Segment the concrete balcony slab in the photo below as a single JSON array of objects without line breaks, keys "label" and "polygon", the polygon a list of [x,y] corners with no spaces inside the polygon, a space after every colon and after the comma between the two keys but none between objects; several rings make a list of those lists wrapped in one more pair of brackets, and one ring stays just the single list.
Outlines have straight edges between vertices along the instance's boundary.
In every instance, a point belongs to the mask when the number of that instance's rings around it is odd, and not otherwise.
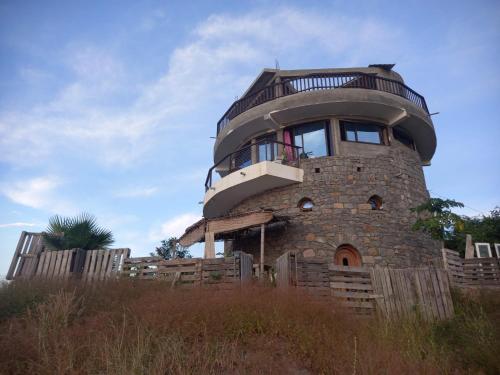
[{"label": "concrete balcony slab", "polygon": [[268,190],[289,185],[295,183],[299,183],[303,182],[303,169],[282,164],[277,162],[263,161],[231,173],[215,183],[206,193],[204,199],[204,203],[203,214],[205,218],[212,218],[224,215],[234,206],[245,199]]}]

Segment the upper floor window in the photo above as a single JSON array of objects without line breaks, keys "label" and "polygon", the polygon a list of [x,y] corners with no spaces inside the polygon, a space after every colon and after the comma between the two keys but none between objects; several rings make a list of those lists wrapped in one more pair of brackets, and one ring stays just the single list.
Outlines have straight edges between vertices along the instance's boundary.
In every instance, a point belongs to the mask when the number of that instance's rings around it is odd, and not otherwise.
[{"label": "upper floor window", "polygon": [[348,141],[366,143],[379,144],[383,144],[382,127],[379,125],[371,123],[352,122],[344,121],[340,121],[341,133],[341,139],[344,141]]},{"label": "upper floor window", "polygon": [[397,126],[393,128],[393,132],[394,138],[408,147],[414,150],[415,148],[414,142],[412,138],[408,133],[408,132],[399,126]]},{"label": "upper floor window", "polygon": [[272,161],[276,159],[278,155],[277,143],[275,143],[276,139],[276,133],[267,134],[257,138],[256,140],[257,152],[258,161]]},{"label": "upper floor window", "polygon": [[289,130],[288,129],[284,131],[284,140],[286,144],[288,139],[288,142],[293,139],[293,144],[302,148],[301,151],[301,157],[318,157],[327,156],[331,153],[329,152],[328,131],[328,122],[324,121],[316,122],[302,124],[294,127]]}]

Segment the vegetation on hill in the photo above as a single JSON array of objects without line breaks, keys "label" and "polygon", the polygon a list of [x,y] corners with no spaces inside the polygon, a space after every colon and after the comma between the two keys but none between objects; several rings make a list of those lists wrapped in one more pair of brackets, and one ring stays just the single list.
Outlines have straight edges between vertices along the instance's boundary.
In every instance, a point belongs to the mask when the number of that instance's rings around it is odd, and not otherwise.
[{"label": "vegetation on hill", "polygon": [[84,213],[74,217],[63,217],[56,215],[49,219],[49,225],[44,234],[44,239],[45,243],[50,249],[57,250],[61,250],[77,248],[88,250],[101,249],[106,248],[111,245],[114,241],[112,232],[97,225],[96,218],[92,215]]},{"label": "vegetation on hill", "polygon": [[466,234],[470,234],[475,242],[500,243],[500,208],[496,207],[487,215],[479,217],[469,217],[464,215],[460,216],[452,211],[455,208],[460,208],[464,207],[463,203],[448,199],[430,198],[428,201],[412,209],[419,216],[413,226],[413,230],[419,230],[430,234],[434,239],[443,241],[445,246],[450,249],[458,251],[463,255],[465,251],[465,242]]},{"label": "vegetation on hill", "polygon": [[209,288],[187,290],[170,288],[170,283],[123,280],[97,284],[90,289],[74,284],[12,282],[0,288],[0,372],[12,374],[254,374],[500,374],[500,336],[498,323],[500,304],[499,292],[481,293],[472,297],[455,294],[455,318],[442,322],[425,322],[417,316],[398,321],[358,318],[331,303],[317,301],[298,293],[282,293],[274,288],[264,286],[221,290]]},{"label": "vegetation on hill", "polygon": [[156,248],[154,253],[150,253],[151,256],[159,256],[167,260],[171,259],[180,258],[192,258],[188,248],[181,246],[177,238],[175,237],[171,237],[166,240],[162,240],[160,246]]}]

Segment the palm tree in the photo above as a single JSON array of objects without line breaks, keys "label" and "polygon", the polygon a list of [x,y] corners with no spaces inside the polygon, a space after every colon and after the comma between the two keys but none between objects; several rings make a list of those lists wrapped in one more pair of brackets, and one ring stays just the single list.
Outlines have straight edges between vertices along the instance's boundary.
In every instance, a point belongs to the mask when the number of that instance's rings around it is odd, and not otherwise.
[{"label": "palm tree", "polygon": [[44,235],[45,244],[50,248],[56,250],[62,250],[66,249],[79,248],[87,250],[102,249],[112,244],[114,240],[112,232],[106,229],[99,227],[96,222],[96,218],[92,215],[85,213],[72,217],[63,217],[56,215],[49,219],[49,225]]}]

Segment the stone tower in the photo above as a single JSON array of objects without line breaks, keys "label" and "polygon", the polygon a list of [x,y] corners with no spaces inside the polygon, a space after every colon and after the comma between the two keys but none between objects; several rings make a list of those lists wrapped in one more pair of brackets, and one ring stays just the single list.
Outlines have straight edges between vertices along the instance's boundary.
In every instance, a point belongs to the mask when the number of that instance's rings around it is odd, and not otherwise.
[{"label": "stone tower", "polygon": [[[226,250],[240,250],[253,254],[258,261],[261,247],[265,247],[265,265],[271,265],[278,256],[289,250],[302,251],[305,256],[329,256],[339,264],[352,266],[377,264],[404,267],[427,264],[440,258],[440,244],[423,234],[411,230],[416,215],[410,209],[429,199],[422,167],[429,165],[436,148],[436,135],[424,98],[407,86],[391,64],[378,64],[363,68],[295,70],[264,69],[239,100],[232,104],[217,124],[217,136],[214,148],[214,165],[207,176],[204,203],[204,220],[189,228],[182,239],[198,230],[197,240],[224,240]],[[265,224],[245,220],[251,213],[270,212]]]}]

